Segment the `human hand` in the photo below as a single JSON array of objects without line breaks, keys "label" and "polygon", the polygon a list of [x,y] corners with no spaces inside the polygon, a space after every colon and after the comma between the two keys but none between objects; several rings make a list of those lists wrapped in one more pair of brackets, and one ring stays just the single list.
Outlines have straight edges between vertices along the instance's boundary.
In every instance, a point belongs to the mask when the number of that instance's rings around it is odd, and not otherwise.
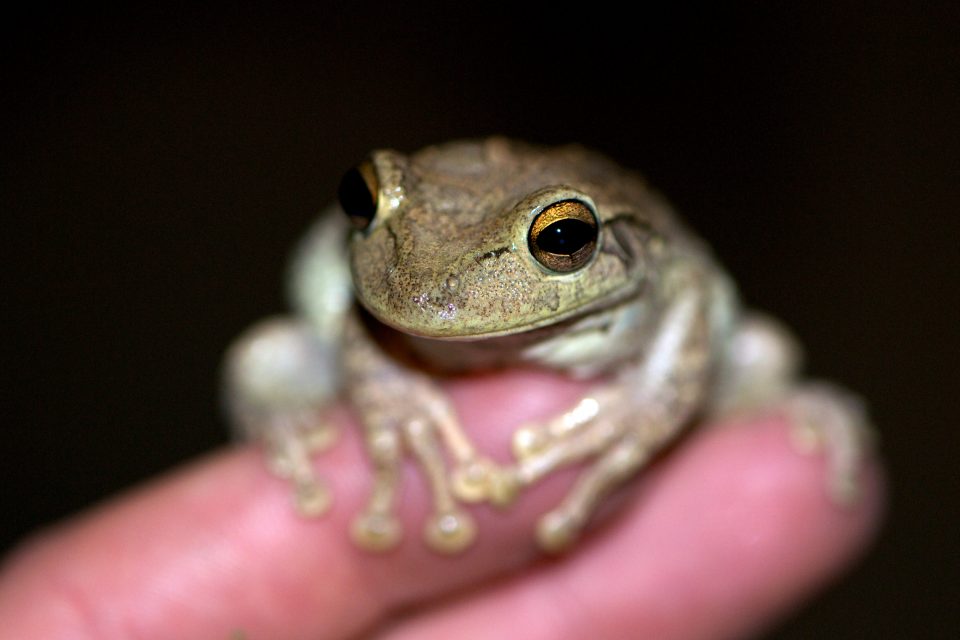
[{"label": "human hand", "polygon": [[[405,475],[401,513],[408,534],[398,549],[382,556],[361,552],[348,541],[349,521],[363,505],[371,474],[349,416],[337,411],[333,416],[344,428],[344,440],[317,460],[320,473],[333,485],[335,504],[326,518],[308,521],[294,513],[286,483],[270,476],[253,446],[219,452],[37,536],[8,557],[0,576],[0,639],[268,639],[372,637],[398,639],[523,637],[527,640],[642,637],[665,638],[740,637],[760,631],[799,603],[861,553],[875,531],[883,505],[882,476],[875,462],[863,470],[861,500],[843,509],[827,500],[823,459],[797,454],[789,445],[788,424],[775,416],[696,430],[613,499],[620,504],[565,557],[543,559],[532,540],[535,519],[557,501],[576,475],[574,470],[545,479],[504,512],[477,506],[478,542],[461,556],[442,557],[424,548],[418,530],[428,506],[426,487],[412,469]],[[450,391],[467,430],[482,450],[501,455],[517,423],[550,415],[584,390],[580,384],[545,374],[514,372],[450,384]]]}]

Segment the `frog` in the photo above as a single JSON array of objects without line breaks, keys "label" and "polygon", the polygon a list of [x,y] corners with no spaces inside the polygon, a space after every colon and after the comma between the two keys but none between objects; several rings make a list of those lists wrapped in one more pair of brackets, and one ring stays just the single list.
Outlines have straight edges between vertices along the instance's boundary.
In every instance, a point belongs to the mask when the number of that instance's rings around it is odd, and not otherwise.
[{"label": "frog", "polygon": [[[638,173],[580,145],[544,146],[498,136],[437,144],[407,155],[391,149],[374,150],[341,178],[337,201],[318,218],[294,253],[288,284],[293,313],[262,320],[238,338],[225,356],[224,396],[236,435],[262,444],[270,470],[289,481],[296,510],[306,516],[320,516],[331,507],[332,493],[313,459],[336,441],[336,430],[326,415],[333,403],[344,401],[358,418],[373,479],[366,505],[354,518],[349,535],[361,549],[380,553],[396,548],[405,536],[397,511],[402,467],[412,459],[430,486],[431,509],[423,524],[422,541],[439,554],[456,554],[470,547],[479,534],[470,505],[485,503],[507,510],[521,494],[560,469],[578,466],[577,479],[556,506],[539,516],[534,537],[546,552],[566,551],[584,534],[600,504],[701,419],[776,407],[791,414],[799,446],[828,452],[828,492],[839,502],[852,500],[870,432],[861,400],[833,385],[801,379],[802,352],[795,338],[778,320],[742,305],[734,283],[703,240],[684,223],[665,198]],[[473,443],[440,383],[445,378],[512,367],[535,367],[590,381],[590,391],[553,418],[515,428],[509,460],[494,460]]]}]

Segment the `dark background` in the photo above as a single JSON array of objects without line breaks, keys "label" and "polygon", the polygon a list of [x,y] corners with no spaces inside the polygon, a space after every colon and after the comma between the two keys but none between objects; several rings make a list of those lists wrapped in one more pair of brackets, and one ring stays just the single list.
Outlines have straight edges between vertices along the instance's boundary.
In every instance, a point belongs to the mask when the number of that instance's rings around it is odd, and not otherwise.
[{"label": "dark background", "polygon": [[741,284],[745,299],[788,320],[807,344],[811,373],[844,381],[870,399],[891,473],[892,504],[887,526],[870,556],[857,570],[770,635],[779,638],[960,638],[957,537],[960,440],[955,423],[958,374],[958,235],[960,12],[955,8],[883,7],[739,4],[731,8],[640,10],[639,18],[613,14],[598,6],[520,14],[506,6],[479,13],[352,2],[310,6],[174,7],[85,12],[42,4],[5,17],[2,34],[2,178],[4,316],[0,549],[43,525],[226,442],[217,404],[217,367],[222,350],[249,322],[282,309],[281,282],[287,250],[332,193],[341,172],[371,148],[388,146],[408,151],[446,139],[499,132],[544,143],[581,141],[645,172],[711,242]]}]

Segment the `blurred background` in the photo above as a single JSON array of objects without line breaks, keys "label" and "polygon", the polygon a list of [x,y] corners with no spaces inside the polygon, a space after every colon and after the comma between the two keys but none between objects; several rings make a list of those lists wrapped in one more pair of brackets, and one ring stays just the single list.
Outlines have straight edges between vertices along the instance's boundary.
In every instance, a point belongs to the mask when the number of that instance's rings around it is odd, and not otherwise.
[{"label": "blurred background", "polygon": [[768,635],[772,638],[960,638],[960,553],[957,549],[960,432],[957,428],[960,156],[960,4],[930,7],[738,3],[726,7],[647,9],[630,18],[592,6],[589,14],[459,6],[454,13],[436,7],[354,1],[268,7],[256,3],[85,11],[41,3],[6,11],[2,29],[0,153],[4,302],[0,550],[42,526],[225,443],[227,437],[217,402],[217,371],[222,350],[251,321],[283,309],[282,280],[288,249],[332,195],[342,171],[375,146],[409,151],[444,139],[502,133],[544,143],[582,142],[644,172],[710,242],[740,283],[745,300],[785,319],[806,342],[810,373],[843,381],[870,400],[890,469],[892,498],[888,523],[872,552],[855,570]]}]

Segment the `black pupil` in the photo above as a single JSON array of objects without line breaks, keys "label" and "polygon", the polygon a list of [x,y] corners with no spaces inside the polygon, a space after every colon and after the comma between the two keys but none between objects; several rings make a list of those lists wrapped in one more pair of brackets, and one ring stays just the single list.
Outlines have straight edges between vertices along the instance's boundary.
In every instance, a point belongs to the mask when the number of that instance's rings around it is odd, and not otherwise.
[{"label": "black pupil", "polygon": [[361,172],[355,167],[345,173],[338,188],[338,198],[342,208],[347,215],[355,218],[372,219],[376,212],[377,206],[376,200]]},{"label": "black pupil", "polygon": [[536,240],[537,246],[543,251],[555,254],[566,255],[572,255],[594,240],[597,236],[595,227],[581,220],[574,218],[568,218],[554,222],[541,231]]}]

